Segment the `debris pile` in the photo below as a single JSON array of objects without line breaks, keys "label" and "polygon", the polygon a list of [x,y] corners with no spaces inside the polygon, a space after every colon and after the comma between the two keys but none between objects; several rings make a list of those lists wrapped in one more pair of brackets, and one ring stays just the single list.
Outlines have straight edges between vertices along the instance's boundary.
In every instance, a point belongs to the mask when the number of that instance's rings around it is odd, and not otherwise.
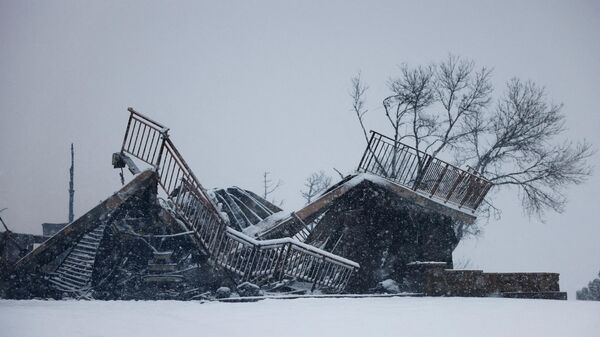
[{"label": "debris pile", "polygon": [[[235,187],[206,192],[170,139],[167,128],[130,108],[130,116],[121,151],[112,156],[115,168],[128,168],[135,176],[127,185],[83,216],[69,224],[15,263],[6,263],[0,286],[4,297],[15,298],[154,299],[218,299],[285,294],[330,293],[417,293],[429,295],[487,296],[500,294],[504,296],[540,298],[563,298],[565,294],[558,290],[558,274],[490,274],[477,271],[452,271],[452,252],[458,243],[454,229],[458,223],[475,222],[474,212],[492,185],[484,178],[459,169],[435,158],[412,153],[410,148],[400,143],[391,143],[382,134],[372,137],[356,174],[348,176],[298,211],[288,213],[250,191]],[[150,166],[150,170],[140,171],[133,158]]]}]

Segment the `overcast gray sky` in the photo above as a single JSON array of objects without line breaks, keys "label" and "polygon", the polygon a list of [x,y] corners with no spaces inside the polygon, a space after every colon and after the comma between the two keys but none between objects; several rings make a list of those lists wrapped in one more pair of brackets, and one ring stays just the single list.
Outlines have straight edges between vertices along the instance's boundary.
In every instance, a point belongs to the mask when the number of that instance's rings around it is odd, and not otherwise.
[{"label": "overcast gray sky", "polygon": [[[349,108],[349,78],[359,70],[370,85],[368,127],[385,131],[385,122],[379,102],[386,93],[385,83],[401,63],[424,64],[445,58],[450,53],[473,59],[477,64],[493,67],[497,95],[507,79],[516,76],[545,85],[554,102],[564,102],[569,137],[600,145],[598,96],[600,91],[600,3],[596,1],[464,1],[385,2],[369,1],[228,2],[106,1],[0,1],[0,208],[9,207],[1,214],[14,231],[41,233],[41,222],[61,222],[67,220],[69,144],[76,143],[76,218],[119,188],[119,177],[110,164],[110,154],[119,150],[127,117],[126,108],[130,105],[170,127],[173,140],[206,187],[238,186],[259,191],[262,172],[266,170],[285,183],[276,194],[291,211],[302,204],[299,192],[304,178],[314,170],[337,168],[348,173],[356,168],[364,146],[361,132]],[[498,205],[505,211],[501,220],[489,222],[482,237],[464,242],[455,253],[455,260],[471,260],[471,266],[491,271],[560,271],[562,287],[574,298],[574,290],[586,285],[600,270],[600,224],[598,218],[600,175],[596,174],[587,184],[570,189],[566,213],[549,215],[544,223],[521,214],[516,191],[506,190],[497,195]],[[598,168],[599,155],[591,161]]]}]

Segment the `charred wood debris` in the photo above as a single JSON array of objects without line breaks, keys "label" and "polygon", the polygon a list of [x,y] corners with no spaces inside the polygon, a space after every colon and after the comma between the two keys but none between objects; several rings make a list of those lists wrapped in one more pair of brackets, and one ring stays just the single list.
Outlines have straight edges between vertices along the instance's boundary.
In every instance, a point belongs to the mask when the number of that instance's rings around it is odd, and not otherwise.
[{"label": "charred wood debris", "polygon": [[[294,212],[287,212],[253,192],[237,187],[206,191],[169,138],[169,129],[130,108],[130,114],[121,150],[113,155],[114,168],[129,170],[135,177],[118,191],[82,216],[67,224],[44,224],[43,236],[13,233],[2,220],[4,230],[0,235],[0,298],[30,299],[30,298],[123,300],[146,299],[211,300],[257,299],[266,296],[294,297],[303,296],[350,296],[354,294],[432,296],[482,296],[565,299],[567,295],[559,290],[557,273],[485,273],[479,270],[453,270],[452,253],[459,241],[454,229],[459,225],[476,221],[476,210],[492,186],[485,178],[451,165],[373,132],[356,172],[330,187],[304,207]],[[149,168],[142,171],[137,167],[144,162]]]}]

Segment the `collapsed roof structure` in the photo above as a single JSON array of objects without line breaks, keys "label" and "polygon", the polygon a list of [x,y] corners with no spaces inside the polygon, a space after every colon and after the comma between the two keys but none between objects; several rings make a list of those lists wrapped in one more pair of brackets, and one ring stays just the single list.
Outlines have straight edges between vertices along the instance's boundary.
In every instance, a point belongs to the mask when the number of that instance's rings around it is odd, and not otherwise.
[{"label": "collapsed roof structure", "polygon": [[[114,168],[128,168],[136,177],[118,192],[52,237],[15,264],[11,274],[9,297],[69,297],[114,299],[139,298],[199,298],[219,286],[237,287],[239,293],[252,294],[268,290],[340,292],[361,292],[378,291],[377,285],[388,279],[398,280],[402,291],[457,294],[445,270],[452,269],[452,253],[458,242],[453,228],[458,223],[471,223],[476,220],[475,212],[493,185],[489,181],[473,172],[462,169],[373,131],[356,173],[340,181],[302,209],[288,213],[252,192],[234,187],[209,192],[203,187],[169,137],[168,128],[129,107],[130,115],[120,152],[113,154]],[[479,290],[467,287],[472,294],[528,292],[534,288],[539,293],[558,293],[558,278],[556,274],[533,275],[535,286],[523,286],[523,281],[509,289],[493,278],[476,273],[481,280],[472,282]],[[134,160],[148,164],[151,169],[141,172]],[[440,289],[440,279],[447,285]],[[434,278],[436,286],[430,284]]]}]

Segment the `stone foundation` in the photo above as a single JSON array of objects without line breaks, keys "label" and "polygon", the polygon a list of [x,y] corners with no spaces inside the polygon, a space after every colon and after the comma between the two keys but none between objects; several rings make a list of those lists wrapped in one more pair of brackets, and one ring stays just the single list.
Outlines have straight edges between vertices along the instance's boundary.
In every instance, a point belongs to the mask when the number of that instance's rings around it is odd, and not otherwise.
[{"label": "stone foundation", "polygon": [[428,296],[488,297],[488,296],[514,298],[557,299],[564,300],[568,299],[566,293],[559,290],[559,273],[487,273],[480,270],[463,270],[445,269],[445,265],[441,263],[413,263],[408,266],[411,272],[405,283],[414,291],[420,292]]}]

